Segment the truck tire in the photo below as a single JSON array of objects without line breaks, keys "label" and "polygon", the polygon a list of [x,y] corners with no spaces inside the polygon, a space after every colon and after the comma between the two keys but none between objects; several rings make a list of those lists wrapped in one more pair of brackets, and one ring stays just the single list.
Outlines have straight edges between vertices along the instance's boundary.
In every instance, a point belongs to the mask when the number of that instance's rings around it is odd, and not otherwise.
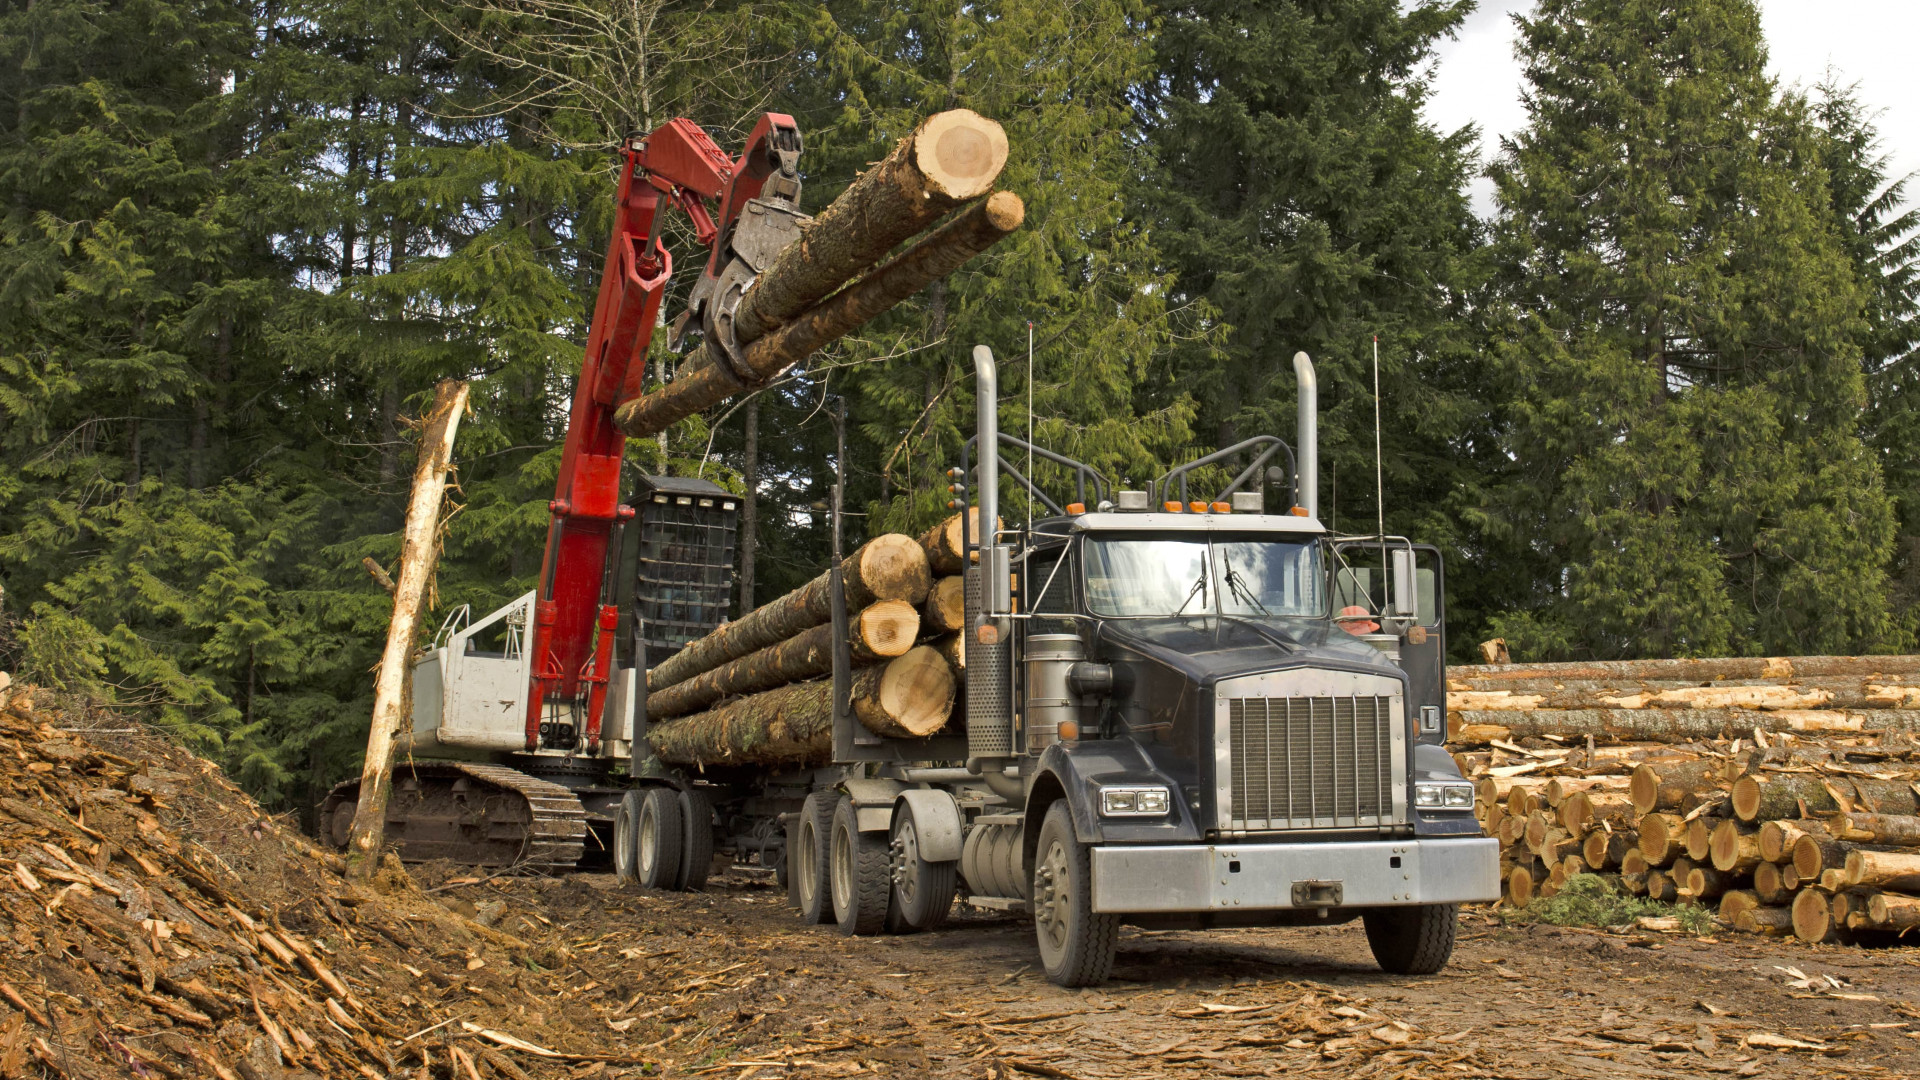
[{"label": "truck tire", "polygon": [[678,794],[685,830],[681,861],[682,865],[680,887],[687,891],[702,891],[709,876],[713,859],[713,809],[709,795],[701,788],[689,786]]},{"label": "truck tire", "polygon": [[645,790],[637,820],[636,841],[636,876],[644,888],[668,890],[678,889],[682,881],[682,852],[685,836],[685,829],[678,792],[666,787],[652,787]]},{"label": "truck tire", "polygon": [[1068,804],[1062,799],[1049,807],[1039,834],[1030,892],[1042,965],[1050,981],[1064,987],[1083,987],[1101,984],[1111,972],[1120,922],[1118,915],[1092,912],[1090,850],[1076,839]]},{"label": "truck tire", "polygon": [[1369,946],[1380,967],[1389,973],[1427,975],[1440,971],[1448,962],[1454,947],[1458,924],[1456,904],[1431,904],[1370,910],[1362,915]]},{"label": "truck tire", "polygon": [[615,814],[612,857],[616,875],[621,884],[635,884],[638,880],[638,823],[644,796],[644,791],[634,789],[624,793]]},{"label": "truck tire", "polygon": [[957,861],[932,862],[922,858],[918,832],[912,810],[906,807],[897,817],[892,832],[889,850],[891,884],[902,930],[913,931],[933,929],[945,922],[954,900],[957,884]]},{"label": "truck tire", "polygon": [[850,796],[840,796],[834,808],[830,838],[829,876],[833,918],[842,934],[850,936],[873,935],[885,930],[891,895],[888,867],[888,847],[879,837],[863,835],[859,830],[856,809]]},{"label": "truck tire", "polygon": [[833,920],[828,875],[830,832],[835,792],[815,792],[808,795],[792,823],[787,855],[793,900],[803,923],[816,926]]}]

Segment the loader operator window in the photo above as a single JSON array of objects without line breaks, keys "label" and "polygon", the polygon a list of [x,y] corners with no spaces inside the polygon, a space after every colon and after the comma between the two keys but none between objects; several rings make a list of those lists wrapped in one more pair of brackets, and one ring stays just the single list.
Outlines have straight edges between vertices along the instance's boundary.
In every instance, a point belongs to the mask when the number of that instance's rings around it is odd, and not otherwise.
[{"label": "loader operator window", "polygon": [[1236,615],[1246,617],[1317,617],[1325,612],[1318,544],[1283,540],[1195,537],[1174,539],[1095,539],[1086,544],[1088,603],[1093,614],[1112,617]]}]

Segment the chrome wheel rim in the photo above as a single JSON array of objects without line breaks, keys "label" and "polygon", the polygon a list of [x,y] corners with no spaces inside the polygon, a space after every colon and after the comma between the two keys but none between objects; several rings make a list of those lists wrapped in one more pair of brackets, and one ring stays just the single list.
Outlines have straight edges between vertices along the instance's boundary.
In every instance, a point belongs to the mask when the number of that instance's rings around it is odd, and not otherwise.
[{"label": "chrome wheel rim", "polygon": [[615,816],[614,851],[617,869],[622,877],[629,877],[633,868],[631,850],[633,827],[630,814],[624,805]]},{"label": "chrome wheel rim", "polygon": [[1034,887],[1034,907],[1036,928],[1041,946],[1046,951],[1056,954],[1065,948],[1068,937],[1072,890],[1071,869],[1064,843],[1056,839],[1050,844],[1036,869]]},{"label": "chrome wheel rim", "polygon": [[850,911],[852,907],[853,850],[848,830],[836,828],[832,836],[832,856],[830,862],[830,873],[832,894],[837,914]]},{"label": "chrome wheel rim", "polygon": [[658,858],[658,823],[655,815],[642,808],[638,830],[638,852],[637,867],[642,874],[652,874]]},{"label": "chrome wheel rim", "polygon": [[802,901],[809,904],[813,901],[817,892],[817,875],[816,854],[817,836],[812,821],[803,821],[800,828],[798,850],[793,853],[793,865],[790,871],[798,876],[799,888]]},{"label": "chrome wheel rim", "polygon": [[916,871],[918,866],[917,837],[911,818],[903,818],[895,837],[892,878],[903,906],[911,906],[917,893],[918,879]]}]

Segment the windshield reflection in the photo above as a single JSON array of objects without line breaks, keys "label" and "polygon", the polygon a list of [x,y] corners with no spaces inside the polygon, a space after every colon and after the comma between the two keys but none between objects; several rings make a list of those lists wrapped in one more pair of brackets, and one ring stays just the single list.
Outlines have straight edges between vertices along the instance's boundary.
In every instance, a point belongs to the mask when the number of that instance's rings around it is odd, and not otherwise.
[{"label": "windshield reflection", "polygon": [[1086,578],[1089,607],[1093,614],[1113,617],[1227,615],[1258,617],[1318,617],[1326,610],[1318,543],[1267,539],[1195,538],[1111,539],[1090,540],[1086,546]]}]

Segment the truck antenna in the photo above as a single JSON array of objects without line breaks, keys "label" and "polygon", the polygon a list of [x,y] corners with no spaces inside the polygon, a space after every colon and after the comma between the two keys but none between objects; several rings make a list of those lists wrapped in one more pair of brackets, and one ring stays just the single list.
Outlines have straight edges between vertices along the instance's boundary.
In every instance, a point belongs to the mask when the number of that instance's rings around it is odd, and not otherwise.
[{"label": "truck antenna", "polygon": [[1382,599],[1381,608],[1383,615],[1388,609],[1386,591],[1389,586],[1387,565],[1386,536],[1384,528],[1384,497],[1380,386],[1379,381],[1379,358],[1378,337],[1377,333],[1372,336],[1374,408],[1376,455],[1376,508],[1382,559]]},{"label": "truck antenna", "polygon": [[[1027,325],[1028,333],[1027,398],[1027,448],[1026,475],[1030,478],[1034,478],[1034,444],[1035,432],[1034,409],[1034,326],[1032,321],[1028,320]],[[1032,536],[1033,499],[1030,493],[1026,500],[1027,506],[1027,537]]]}]

